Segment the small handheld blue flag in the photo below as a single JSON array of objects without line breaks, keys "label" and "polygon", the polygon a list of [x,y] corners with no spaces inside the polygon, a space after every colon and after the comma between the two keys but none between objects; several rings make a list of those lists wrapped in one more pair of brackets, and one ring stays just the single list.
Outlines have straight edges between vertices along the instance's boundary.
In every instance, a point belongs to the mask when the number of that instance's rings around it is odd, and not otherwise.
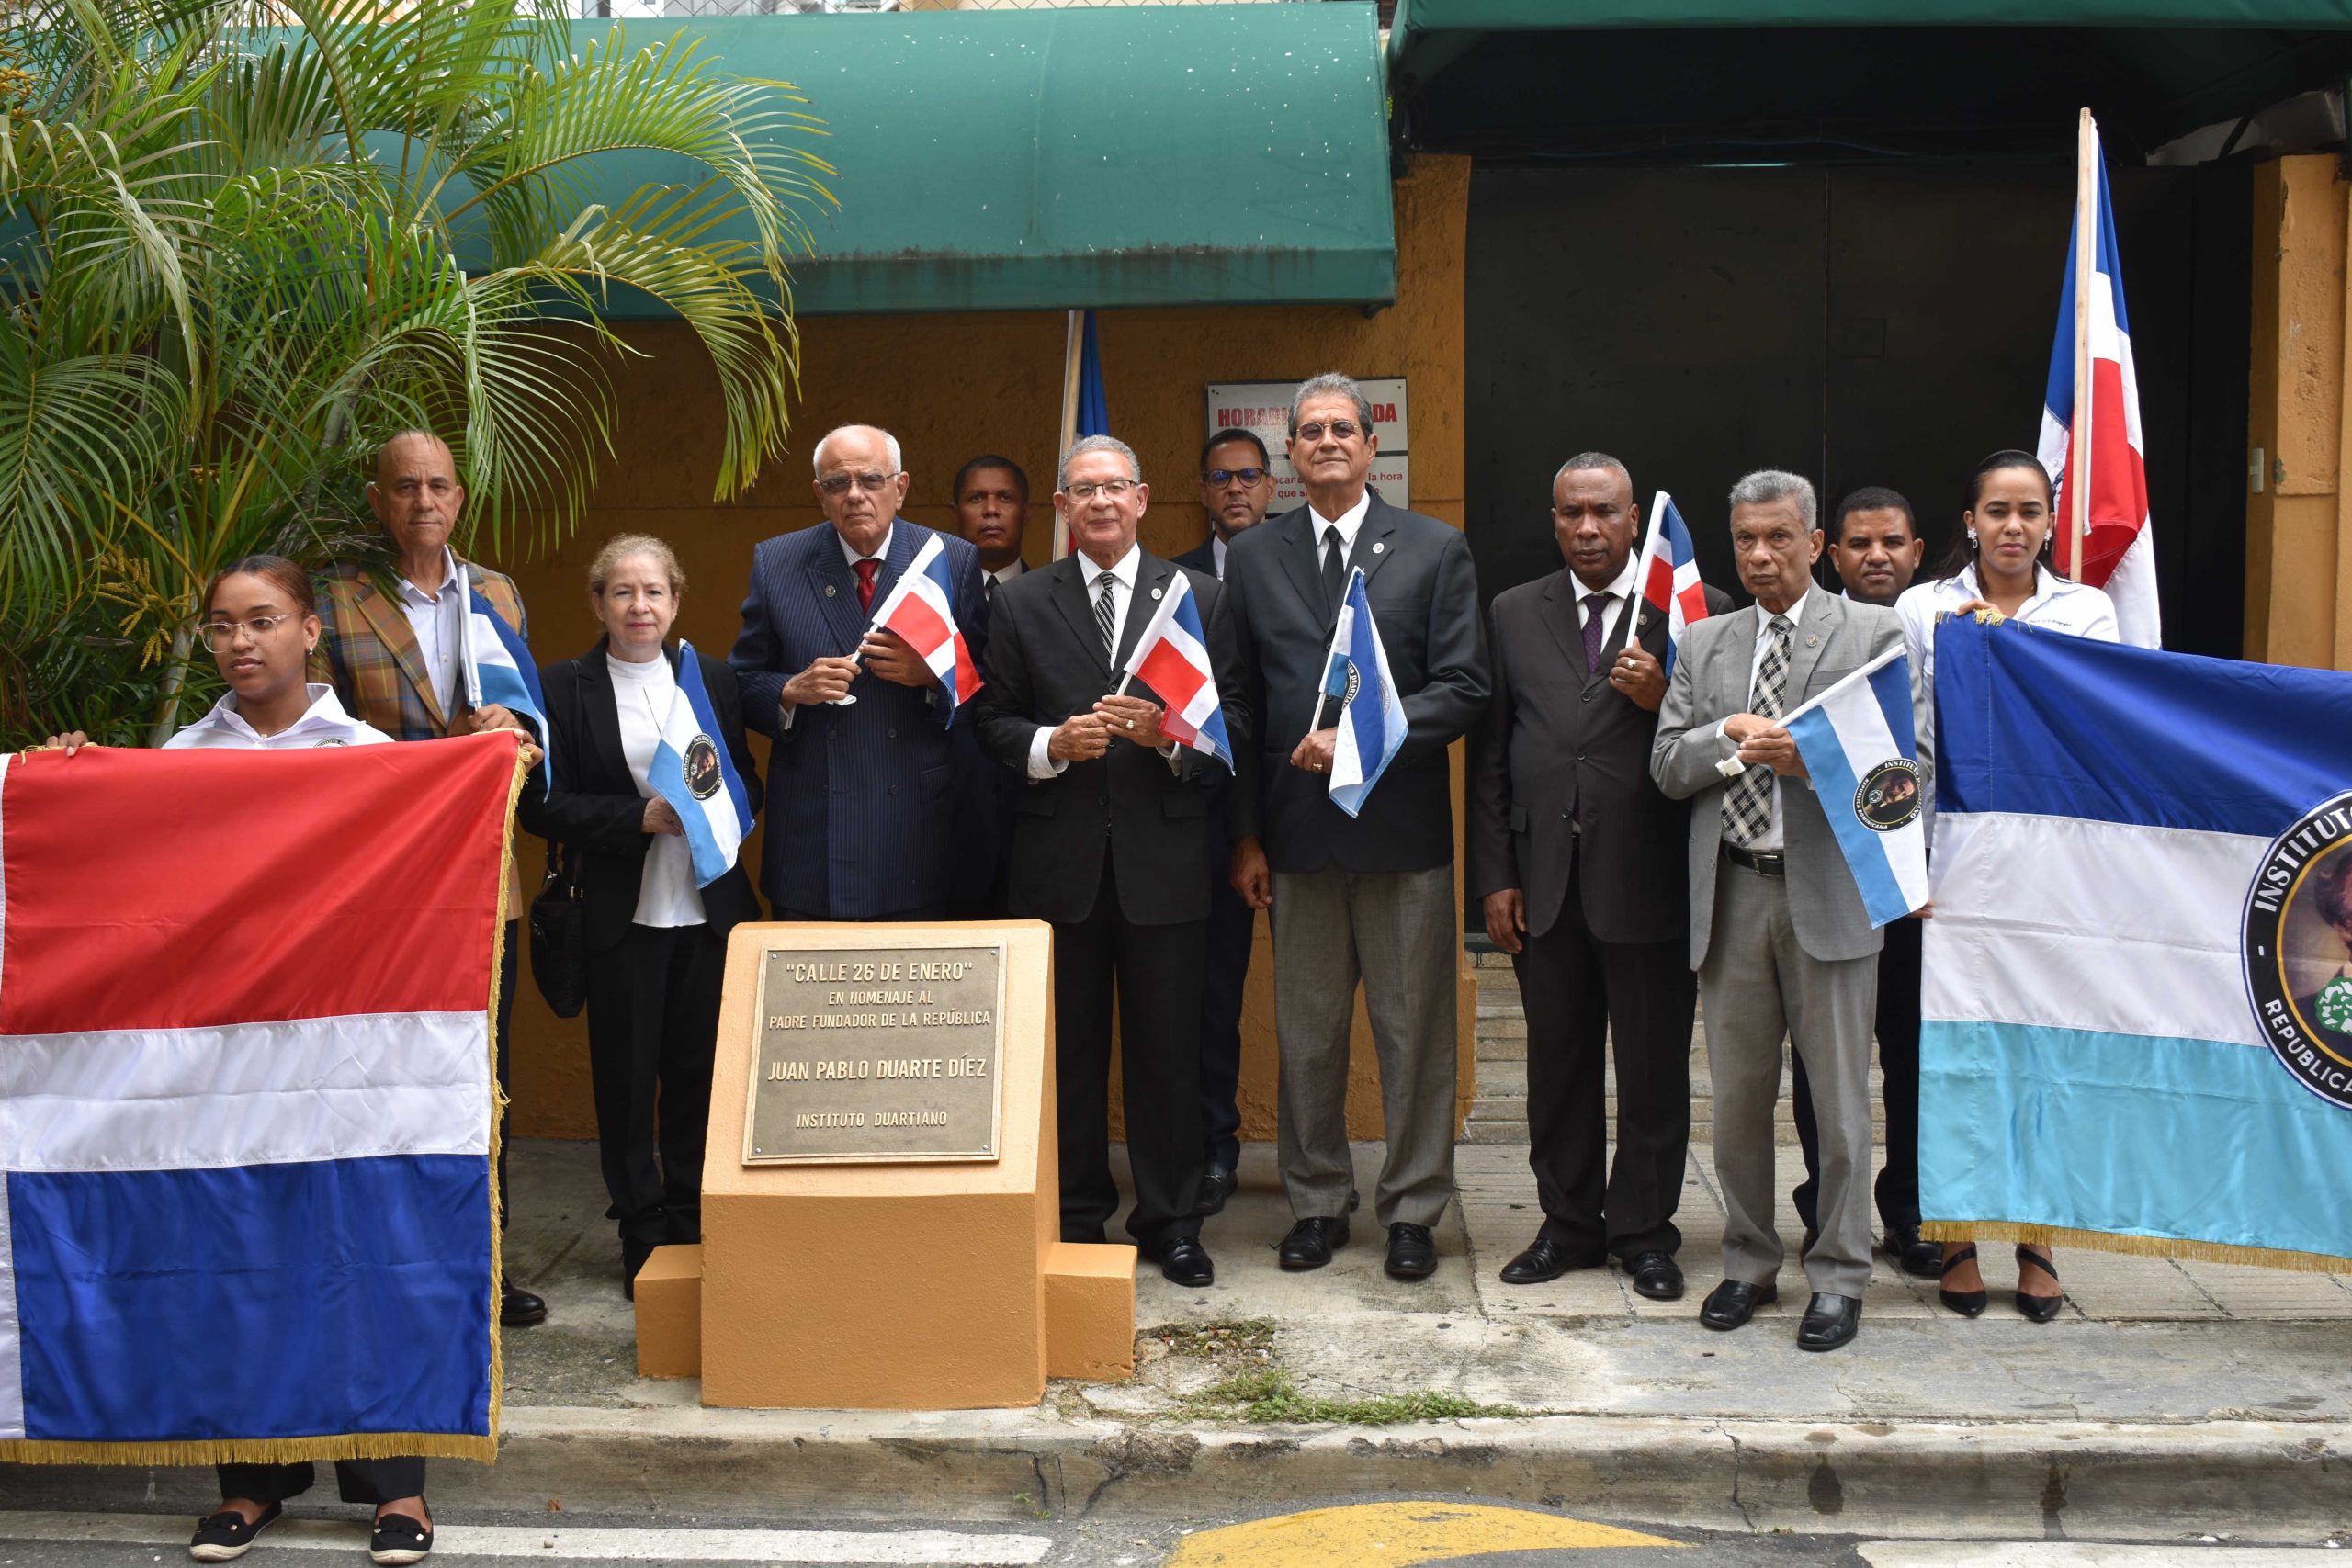
[{"label": "small handheld blue flag", "polygon": [[679,817],[689,847],[697,887],[707,887],[732,867],[754,820],[748,793],[731,760],[700,673],[699,661],[690,644],[681,640],[675,692],[649,769],[649,784]]},{"label": "small handheld blue flag", "polygon": [[1326,694],[1341,704],[1329,790],[1330,800],[1352,818],[1404,741],[1408,728],[1368,600],[1363,571],[1360,567],[1351,572],[1335,631],[1326,671]]},{"label": "small handheld blue flag", "polygon": [[[477,588],[468,585],[468,609],[462,630],[463,672],[469,706],[476,708],[493,703],[528,721],[543,751],[548,751],[548,732],[544,699],[536,664],[526,643],[490,605]],[[549,781],[555,777],[551,752],[546,757]]]},{"label": "small handheld blue flag", "polygon": [[1928,901],[1928,882],[1923,819],[1926,797],[1917,755],[1907,652],[1899,643],[1781,720],[1805,761],[1813,787],[1853,875],[1873,928],[1903,918]]}]

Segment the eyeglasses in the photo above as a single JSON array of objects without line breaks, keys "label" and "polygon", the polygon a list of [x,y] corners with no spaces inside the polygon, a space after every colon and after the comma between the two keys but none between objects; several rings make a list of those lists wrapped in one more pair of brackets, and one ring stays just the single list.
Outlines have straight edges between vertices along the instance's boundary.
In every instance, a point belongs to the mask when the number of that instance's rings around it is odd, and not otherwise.
[{"label": "eyeglasses", "polygon": [[1245,486],[1253,486],[1267,475],[1268,469],[1255,467],[1235,469],[1211,469],[1203,474],[1204,481],[1210,486],[1221,488],[1237,479]]},{"label": "eyeglasses", "polygon": [[1336,440],[1346,441],[1354,438],[1361,433],[1357,425],[1348,420],[1334,420],[1328,424],[1313,422],[1298,425],[1294,434],[1294,439],[1311,443],[1321,440],[1327,430]]},{"label": "eyeglasses", "polygon": [[288,615],[256,616],[242,621],[212,621],[200,626],[200,635],[208,651],[218,653],[232,643],[241,629],[255,641],[266,639],[281,626],[295,617]]},{"label": "eyeglasses", "polygon": [[869,471],[854,475],[837,473],[817,480],[818,489],[827,495],[837,496],[845,493],[854,482],[860,490],[869,493],[878,493],[888,486],[896,474],[877,471]]},{"label": "eyeglasses", "polygon": [[1073,483],[1068,486],[1066,492],[1074,502],[1084,503],[1092,501],[1098,494],[1113,500],[1120,499],[1137,487],[1137,481],[1127,479],[1115,479],[1100,483],[1087,482]]}]

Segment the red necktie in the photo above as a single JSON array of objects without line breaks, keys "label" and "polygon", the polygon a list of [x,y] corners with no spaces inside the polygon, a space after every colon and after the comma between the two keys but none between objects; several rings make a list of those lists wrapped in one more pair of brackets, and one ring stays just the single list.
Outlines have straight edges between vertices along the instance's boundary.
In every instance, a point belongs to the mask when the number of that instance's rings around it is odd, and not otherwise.
[{"label": "red necktie", "polygon": [[876,581],[879,564],[877,560],[869,558],[854,561],[853,566],[857,577],[857,593],[862,613],[870,612],[876,594]]}]

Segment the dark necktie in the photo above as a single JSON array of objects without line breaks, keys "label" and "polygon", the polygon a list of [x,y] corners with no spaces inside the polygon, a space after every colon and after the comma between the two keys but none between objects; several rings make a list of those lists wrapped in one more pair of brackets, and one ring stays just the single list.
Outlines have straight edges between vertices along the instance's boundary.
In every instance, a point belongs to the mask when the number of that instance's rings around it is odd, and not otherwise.
[{"label": "dark necktie", "polygon": [[[1724,795],[1722,816],[1724,836],[1742,848],[1754,842],[1770,827],[1774,777],[1771,768],[1759,764],[1748,767],[1731,785]],[[1750,710],[1762,718],[1776,719],[1781,716],[1790,671],[1792,624],[1784,615],[1773,615],[1769,622],[1770,645],[1756,675]]]},{"label": "dark necktie", "polygon": [[1603,591],[1587,595],[1582,602],[1586,611],[1586,617],[1583,628],[1583,642],[1589,673],[1600,674],[1605,634],[1605,615],[1613,594]]},{"label": "dark necktie", "polygon": [[857,594],[862,613],[870,612],[875,598],[879,562],[869,557],[852,563],[857,577]]},{"label": "dark necktie", "polygon": [[1328,605],[1336,611],[1340,602],[1345,570],[1340,532],[1337,524],[1326,526],[1326,546],[1322,565],[1322,577]]},{"label": "dark necktie", "polygon": [[1094,606],[1096,621],[1102,643],[1106,666],[1115,660],[1115,643],[1116,606],[1114,596],[1117,581],[1114,572],[1103,571],[1096,578],[1098,596]]},{"label": "dark necktie", "polygon": [[994,592],[999,584],[995,575],[983,573],[984,604],[991,604]]}]

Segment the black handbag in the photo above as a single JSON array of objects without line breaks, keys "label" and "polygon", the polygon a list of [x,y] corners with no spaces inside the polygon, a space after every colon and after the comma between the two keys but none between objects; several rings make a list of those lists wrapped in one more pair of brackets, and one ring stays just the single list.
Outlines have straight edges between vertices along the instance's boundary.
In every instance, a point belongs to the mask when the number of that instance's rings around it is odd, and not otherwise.
[{"label": "black handbag", "polygon": [[531,902],[529,918],[532,968],[535,983],[552,1011],[560,1018],[576,1018],[584,1008],[587,959],[584,904],[578,876],[580,852],[550,842],[542,888]]}]

